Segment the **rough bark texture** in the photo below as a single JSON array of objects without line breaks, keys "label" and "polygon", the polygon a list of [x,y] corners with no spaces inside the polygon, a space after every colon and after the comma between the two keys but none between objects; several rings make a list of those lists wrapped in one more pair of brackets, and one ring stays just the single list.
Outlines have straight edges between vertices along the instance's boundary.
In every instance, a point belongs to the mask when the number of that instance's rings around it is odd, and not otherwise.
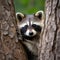
[{"label": "rough bark texture", "polygon": [[46,18],[44,30],[42,37],[41,41],[40,39],[39,50],[40,50],[39,53],[40,56],[39,57],[40,59],[38,60],[60,60],[60,0],[46,0],[46,5],[45,9],[46,13]]},{"label": "rough bark texture", "polygon": [[22,46],[20,42],[17,42],[16,44],[17,39],[16,32],[16,28],[15,15],[14,9],[13,0],[0,0],[0,60],[27,60],[26,57],[26,55]]}]

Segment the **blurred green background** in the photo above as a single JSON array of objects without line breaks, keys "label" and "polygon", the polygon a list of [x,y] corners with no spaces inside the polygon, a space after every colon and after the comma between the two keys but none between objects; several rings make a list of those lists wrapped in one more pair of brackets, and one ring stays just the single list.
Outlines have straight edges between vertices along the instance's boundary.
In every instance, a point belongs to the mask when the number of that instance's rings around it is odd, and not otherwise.
[{"label": "blurred green background", "polygon": [[44,10],[45,4],[45,0],[14,0],[15,8],[16,13],[17,12],[21,12],[25,14],[31,14],[36,12],[40,10]]}]

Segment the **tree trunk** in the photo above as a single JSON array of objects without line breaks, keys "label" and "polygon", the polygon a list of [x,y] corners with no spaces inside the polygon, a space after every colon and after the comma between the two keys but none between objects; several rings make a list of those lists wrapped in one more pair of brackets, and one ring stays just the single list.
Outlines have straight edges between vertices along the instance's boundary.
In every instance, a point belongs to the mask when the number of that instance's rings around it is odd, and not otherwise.
[{"label": "tree trunk", "polygon": [[0,60],[27,60],[26,57],[27,59],[26,54],[27,53],[25,53],[23,48],[20,42],[16,42],[19,40],[17,40],[16,31],[16,27],[15,14],[14,9],[13,0],[0,0]]},{"label": "tree trunk", "polygon": [[60,60],[60,0],[46,0],[46,8],[45,6],[46,18],[45,22],[44,31],[42,37],[40,41],[39,48],[39,60]]}]

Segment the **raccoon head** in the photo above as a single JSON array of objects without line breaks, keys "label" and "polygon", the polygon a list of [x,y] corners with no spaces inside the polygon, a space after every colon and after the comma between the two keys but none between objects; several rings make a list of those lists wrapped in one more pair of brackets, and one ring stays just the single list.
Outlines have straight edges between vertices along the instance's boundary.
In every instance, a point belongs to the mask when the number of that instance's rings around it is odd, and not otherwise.
[{"label": "raccoon head", "polygon": [[18,29],[20,30],[22,36],[25,37],[32,38],[37,35],[41,33],[41,31],[44,26],[44,12],[43,11],[39,11],[34,14],[30,15],[26,15],[19,12],[16,13],[16,17]]}]

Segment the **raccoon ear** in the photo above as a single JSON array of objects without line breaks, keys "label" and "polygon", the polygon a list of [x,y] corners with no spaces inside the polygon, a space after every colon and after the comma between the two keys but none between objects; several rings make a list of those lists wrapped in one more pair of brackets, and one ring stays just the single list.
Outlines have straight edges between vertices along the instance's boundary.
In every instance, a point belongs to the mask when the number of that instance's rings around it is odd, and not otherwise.
[{"label": "raccoon ear", "polygon": [[34,15],[40,19],[41,21],[44,16],[44,12],[43,11],[39,11],[34,14]]},{"label": "raccoon ear", "polygon": [[17,12],[16,15],[16,19],[20,21],[25,17],[25,15],[19,12]]}]

